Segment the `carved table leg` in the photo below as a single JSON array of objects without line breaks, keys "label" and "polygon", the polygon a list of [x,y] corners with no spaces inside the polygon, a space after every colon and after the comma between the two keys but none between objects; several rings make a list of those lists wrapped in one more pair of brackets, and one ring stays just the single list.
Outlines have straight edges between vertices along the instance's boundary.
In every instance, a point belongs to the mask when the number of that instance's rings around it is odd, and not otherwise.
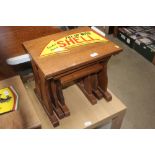
[{"label": "carved table leg", "polygon": [[96,104],[97,102],[96,98],[95,97],[92,92],[91,77],[89,74],[88,76],[83,79],[83,81],[80,81],[78,84],[79,88],[80,88],[87,98],[91,103],[92,104]]},{"label": "carved table leg", "polygon": [[42,101],[42,96],[40,84],[40,80],[38,72],[38,68],[37,67],[33,61],[32,59],[31,63],[33,68],[35,83],[35,89],[34,90],[40,101],[41,99]]},{"label": "carved table leg", "polygon": [[99,99],[103,98],[103,96],[101,92],[99,91],[98,86],[98,82],[97,73],[92,75],[91,76],[92,89],[93,93],[97,99]]},{"label": "carved table leg", "polygon": [[98,88],[103,95],[104,98],[108,101],[110,101],[112,98],[111,94],[107,91],[108,80],[107,71],[107,63],[109,59],[107,59],[105,63],[104,61],[103,64],[102,62],[103,68],[98,74],[98,76],[99,88]]},{"label": "carved table leg", "polygon": [[60,119],[64,118],[65,116],[65,115],[60,107],[60,105],[57,95],[57,88],[56,84],[54,80],[51,80],[50,83],[51,89],[50,94],[52,102],[54,105],[53,107],[55,112]]},{"label": "carved table leg", "polygon": [[53,106],[49,92],[50,89],[49,88],[50,84],[49,86],[49,81],[44,79],[44,78],[41,74],[40,72],[40,76],[41,88],[42,98],[41,102],[43,106],[51,121],[54,127],[58,126],[59,124],[59,122],[56,116],[55,117]]},{"label": "carved table leg", "polygon": [[69,116],[70,114],[70,112],[67,106],[66,106],[63,94],[62,90],[62,86],[60,82],[60,81],[57,80],[56,82],[57,88],[57,94],[59,101],[59,105],[63,112],[64,112],[65,116]]}]

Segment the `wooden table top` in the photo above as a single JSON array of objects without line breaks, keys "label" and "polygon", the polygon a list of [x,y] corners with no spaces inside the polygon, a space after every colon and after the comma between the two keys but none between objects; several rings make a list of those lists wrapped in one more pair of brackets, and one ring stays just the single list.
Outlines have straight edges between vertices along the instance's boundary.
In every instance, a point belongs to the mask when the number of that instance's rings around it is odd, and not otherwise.
[{"label": "wooden table top", "polygon": [[15,89],[17,92],[19,96],[19,103],[18,108],[16,111],[10,112],[3,114],[0,115],[0,128],[18,129],[26,129],[39,128],[41,127],[41,123],[33,107],[32,102],[29,97],[23,84],[19,76],[15,76],[11,78],[9,78],[5,80],[0,81],[0,89],[3,88],[7,87],[12,85]]},{"label": "wooden table top", "polygon": [[[106,43],[101,43],[103,42],[92,44],[87,44],[89,45],[75,47],[69,50],[69,52],[65,53],[51,55],[43,57],[40,57],[40,53],[41,54],[43,50],[51,40],[57,40],[71,34],[87,31],[92,31],[96,33],[97,33],[90,28],[88,27],[79,27],[81,28],[74,29],[67,31],[61,32],[56,34],[50,35],[36,39],[24,42],[23,45],[27,52],[29,53],[36,64],[41,70],[46,78],[50,78],[54,76],[62,73],[68,70],[73,69],[92,62],[97,61],[104,58],[105,57],[115,54],[123,50],[121,48],[115,44],[113,42],[109,41]],[[98,54],[97,56],[93,57],[90,55],[94,52]]]}]

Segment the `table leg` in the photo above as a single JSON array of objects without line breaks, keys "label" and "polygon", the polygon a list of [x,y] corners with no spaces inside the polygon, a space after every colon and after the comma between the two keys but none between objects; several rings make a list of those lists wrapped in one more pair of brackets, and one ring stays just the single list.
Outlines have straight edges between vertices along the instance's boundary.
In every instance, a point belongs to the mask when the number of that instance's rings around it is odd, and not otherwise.
[{"label": "table leg", "polygon": [[98,82],[97,73],[96,73],[92,75],[91,76],[92,90],[93,93],[97,99],[99,99],[103,98],[103,96],[101,92],[99,91],[98,86]]},{"label": "table leg", "polygon": [[53,106],[49,92],[50,89],[49,88],[50,84],[49,86],[49,81],[45,80],[43,76],[41,74],[40,76],[41,86],[42,98],[41,102],[43,106],[51,121],[54,127],[58,126],[59,124],[59,122],[56,116],[55,117]]},{"label": "table leg", "polygon": [[54,80],[51,80],[50,83],[51,89],[50,94],[53,105],[54,110],[58,117],[61,119],[65,117],[65,115],[60,107],[60,105],[57,94],[57,88],[56,84]]},{"label": "table leg", "polygon": [[34,74],[35,84],[35,89],[34,90],[40,101],[41,99],[42,101],[42,96],[41,89],[40,84],[41,86],[40,81],[40,80],[38,72],[38,68],[37,67],[33,61],[33,59],[31,62]]},{"label": "table leg", "polygon": [[90,102],[92,103],[90,104],[94,104],[93,105],[97,103],[96,97],[93,95],[92,91],[91,76],[92,75],[89,75],[86,77],[81,81],[77,84],[82,91]]},{"label": "table leg", "polygon": [[69,116],[70,114],[70,112],[66,104],[65,103],[65,102],[62,90],[62,86],[59,80],[56,81],[57,89],[57,94],[59,101],[60,108],[61,108],[65,115],[65,116]]},{"label": "table leg", "polygon": [[103,69],[98,73],[98,77],[99,87],[98,88],[103,95],[104,98],[108,101],[110,101],[112,98],[111,94],[107,91],[108,80],[107,71],[107,65],[109,58],[104,62],[102,63],[103,67]]}]

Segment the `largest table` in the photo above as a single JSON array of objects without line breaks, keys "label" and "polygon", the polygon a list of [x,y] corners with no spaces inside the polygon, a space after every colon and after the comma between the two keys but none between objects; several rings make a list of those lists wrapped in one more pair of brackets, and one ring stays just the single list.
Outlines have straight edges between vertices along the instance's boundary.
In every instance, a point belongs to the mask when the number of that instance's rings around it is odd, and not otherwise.
[{"label": "largest table", "polygon": [[101,42],[90,44],[83,46],[79,46],[69,49],[69,51],[52,55],[44,56],[40,56],[42,52],[47,45],[52,40],[57,40],[66,36],[81,32],[92,31],[97,33],[88,27],[82,27],[68,31],[62,32],[52,35],[50,35],[33,40],[29,41],[23,43],[25,50],[30,54],[32,58],[31,62],[33,67],[35,78],[35,83],[36,87],[35,91],[38,97],[42,103],[54,127],[59,125],[58,118],[62,119],[63,118],[70,115],[70,111],[65,103],[65,100],[62,91],[63,86],[71,82],[76,81],[78,85],[90,102],[93,104],[97,103],[97,99],[101,99],[103,96],[109,102],[112,98],[110,94],[107,90],[108,81],[107,70],[107,63],[111,56],[118,53],[122,51],[122,48],[110,41],[109,40],[105,43]]}]

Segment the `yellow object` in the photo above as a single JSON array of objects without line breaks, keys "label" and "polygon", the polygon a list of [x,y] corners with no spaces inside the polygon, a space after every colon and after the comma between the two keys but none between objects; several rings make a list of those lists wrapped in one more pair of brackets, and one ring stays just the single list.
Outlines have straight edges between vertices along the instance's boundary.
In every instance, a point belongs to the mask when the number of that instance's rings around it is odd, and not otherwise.
[{"label": "yellow object", "polygon": [[7,112],[16,110],[18,105],[18,95],[14,89],[13,86],[11,86],[6,88],[0,89],[0,114],[6,113]]},{"label": "yellow object", "polygon": [[45,47],[40,56],[47,56],[52,54],[68,52],[69,50],[69,49],[79,46],[95,43],[101,42],[106,43],[108,40],[92,31],[85,31],[87,32],[82,32],[74,34],[69,35],[58,40],[53,40]]}]

